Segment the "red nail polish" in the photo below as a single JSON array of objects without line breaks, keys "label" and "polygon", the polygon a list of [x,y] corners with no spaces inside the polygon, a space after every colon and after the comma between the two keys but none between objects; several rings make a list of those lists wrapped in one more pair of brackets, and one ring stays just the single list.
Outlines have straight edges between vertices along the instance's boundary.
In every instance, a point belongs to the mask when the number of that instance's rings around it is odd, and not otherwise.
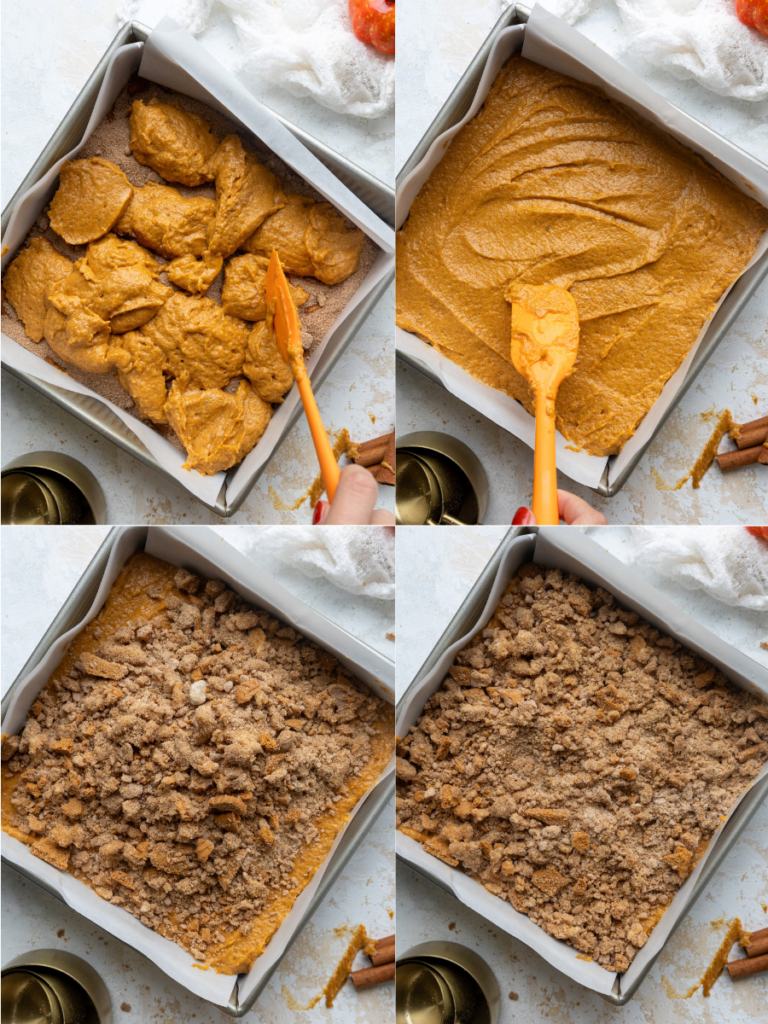
[{"label": "red nail polish", "polygon": [[536,525],[536,520],[531,510],[523,506],[523,507],[518,508],[512,520],[512,525]]},{"label": "red nail polish", "polygon": [[330,507],[330,503],[320,499],[316,504],[312,520],[312,525],[317,525],[321,523],[327,513],[327,511]]}]

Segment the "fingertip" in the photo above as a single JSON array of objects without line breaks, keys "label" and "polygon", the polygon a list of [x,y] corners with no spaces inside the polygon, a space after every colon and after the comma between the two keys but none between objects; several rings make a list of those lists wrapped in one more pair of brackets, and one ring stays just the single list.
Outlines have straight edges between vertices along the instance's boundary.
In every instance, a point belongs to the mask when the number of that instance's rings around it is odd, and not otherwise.
[{"label": "fingertip", "polygon": [[395,523],[395,518],[394,514],[383,509],[374,509],[370,521],[371,525],[378,525],[390,527],[394,527]]},{"label": "fingertip", "polygon": [[343,469],[340,475],[339,486],[343,486],[348,492],[361,498],[370,499],[372,495],[374,502],[378,495],[378,484],[373,474],[363,467],[352,464]]}]

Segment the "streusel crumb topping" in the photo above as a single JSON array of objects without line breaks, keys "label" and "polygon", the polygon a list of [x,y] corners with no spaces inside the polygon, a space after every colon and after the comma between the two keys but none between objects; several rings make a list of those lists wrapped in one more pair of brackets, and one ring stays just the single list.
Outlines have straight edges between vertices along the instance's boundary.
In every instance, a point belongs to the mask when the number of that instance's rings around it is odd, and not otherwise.
[{"label": "streusel crumb topping", "polygon": [[248,969],[324,857],[358,797],[371,783],[371,766],[388,759],[394,742],[390,708],[326,651],[245,600],[220,581],[204,579],[140,553],[124,568],[100,617],[83,632],[32,707],[21,734],[5,738],[2,747],[5,827],[41,858],[87,882],[104,900],[121,907],[225,974]]},{"label": "streusel crumb topping", "polygon": [[619,604],[609,592],[585,585],[578,577],[528,563],[516,573],[490,621],[456,657],[448,675],[398,749],[398,827],[447,864],[460,868],[544,929],[611,971],[625,971],[733,804],[768,759],[768,704],[759,696],[736,687],[717,669]]}]

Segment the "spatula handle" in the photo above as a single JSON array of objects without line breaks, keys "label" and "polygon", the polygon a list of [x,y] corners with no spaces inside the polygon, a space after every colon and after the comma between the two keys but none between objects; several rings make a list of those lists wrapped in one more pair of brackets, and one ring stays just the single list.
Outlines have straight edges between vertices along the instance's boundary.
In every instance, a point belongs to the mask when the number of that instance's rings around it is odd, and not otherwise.
[{"label": "spatula handle", "polygon": [[325,488],[329,501],[333,502],[340,475],[340,471],[332,450],[328,436],[325,431],[311,386],[309,378],[305,376],[297,381],[297,385],[303,404],[308,424],[319,462]]},{"label": "spatula handle", "polygon": [[535,395],[535,437],[534,482],[532,510],[538,525],[557,525],[559,521],[557,493],[557,483],[555,437],[555,418],[547,413],[547,405],[554,405],[545,395]]}]

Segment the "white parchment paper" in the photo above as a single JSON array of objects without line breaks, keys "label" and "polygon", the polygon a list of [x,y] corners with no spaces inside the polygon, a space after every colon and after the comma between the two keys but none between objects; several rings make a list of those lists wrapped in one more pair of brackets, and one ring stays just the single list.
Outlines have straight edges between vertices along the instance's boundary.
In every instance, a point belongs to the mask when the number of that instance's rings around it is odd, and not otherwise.
[{"label": "white parchment paper", "polygon": [[[306,363],[310,377],[327,349],[333,349],[336,329],[345,321],[390,270],[394,262],[394,232],[303,145],[289,130],[206,51],[192,36],[167,16],[160,22],[145,43],[130,43],[118,49],[111,59],[93,111],[81,141],[26,193],[13,212],[2,245],[9,248],[1,260],[3,271],[52,196],[63,161],[75,158],[81,147],[104,118],[133,73],[208,104],[249,130],[373,239],[381,250],[368,274]],[[225,481],[227,502],[232,503],[249,483],[250,478],[273,454],[286,423],[301,399],[293,387],[273,416],[260,442],[235,469],[208,477],[182,467],[187,457],[149,426],[71,378],[3,335],[2,342],[2,362],[12,368],[17,368],[64,389],[91,397],[109,408],[143,444],[165,470],[188,491],[207,504],[214,504]]]},{"label": "white parchment paper", "polygon": [[[500,68],[513,53],[519,52],[533,62],[603,88],[610,97],[624,104],[698,153],[734,183],[744,193],[768,206],[768,167],[671,104],[580,33],[536,3],[527,24],[511,26],[500,33],[492,48],[471,107],[462,120],[435,139],[421,162],[409,174],[397,192],[396,225],[401,227],[419,190],[443,156],[451,139],[480,109]],[[397,348],[425,365],[449,392],[534,448],[535,422],[519,402],[481,383],[415,335],[396,328]],[[699,347],[708,334],[713,317],[730,292],[730,287],[722,296],[687,355],[618,456],[599,457],[567,449],[568,441],[556,432],[556,453],[558,469],[577,482],[595,489],[610,464],[610,476],[615,478],[649,439],[668,408],[674,402]],[[744,273],[768,250],[768,235],[766,231]]]},{"label": "white parchment paper", "polygon": [[[323,615],[293,596],[289,591],[207,528],[128,527],[120,529],[92,607],[80,622],[58,640],[16,690],[2,726],[3,734],[16,734],[23,726],[29,708],[63,657],[72,640],[99,613],[122,566],[131,555],[142,550],[189,570],[221,579],[255,605],[274,614],[343,660],[355,675],[388,703],[393,703],[394,664],[326,619]],[[85,884],[32,855],[26,845],[1,832],[2,856],[29,876],[41,882],[76,911],[147,956],[164,971],[195,994],[221,1007],[227,1006],[237,983],[241,1002],[282,955],[301,922],[301,917],[329,867],[339,846],[366,801],[367,794],[359,800],[346,824],[338,835],[329,854],[248,974],[236,978],[198,969],[193,958],[173,942],[152,931],[125,910],[103,900]],[[381,785],[394,771],[394,755],[375,785]]]},{"label": "white parchment paper", "polygon": [[[565,531],[556,528],[541,528],[537,535],[521,536],[513,540],[504,556],[485,608],[465,635],[445,650],[438,663],[412,694],[408,694],[396,722],[396,734],[403,737],[418,719],[427,700],[439,689],[455,656],[489,620],[517,567],[528,561],[578,574],[585,582],[606,588],[623,604],[712,663],[737,685],[758,693],[768,700],[768,671],[699,624],[637,574],[577,530]],[[488,892],[481,883],[425,852],[419,842],[398,832],[396,840],[398,854],[414,866],[437,876],[447,890],[499,928],[526,943],[555,968],[582,985],[604,995],[612,991],[618,976],[594,963],[578,959],[578,950],[551,936],[508,903]],[[679,920],[691,890],[717,846],[718,836],[743,799],[743,793],[709,843],[706,851],[653,930],[645,946],[635,956],[627,972],[620,976],[625,990],[651,958],[659,952]],[[745,793],[768,774],[768,764],[745,789]]]}]

